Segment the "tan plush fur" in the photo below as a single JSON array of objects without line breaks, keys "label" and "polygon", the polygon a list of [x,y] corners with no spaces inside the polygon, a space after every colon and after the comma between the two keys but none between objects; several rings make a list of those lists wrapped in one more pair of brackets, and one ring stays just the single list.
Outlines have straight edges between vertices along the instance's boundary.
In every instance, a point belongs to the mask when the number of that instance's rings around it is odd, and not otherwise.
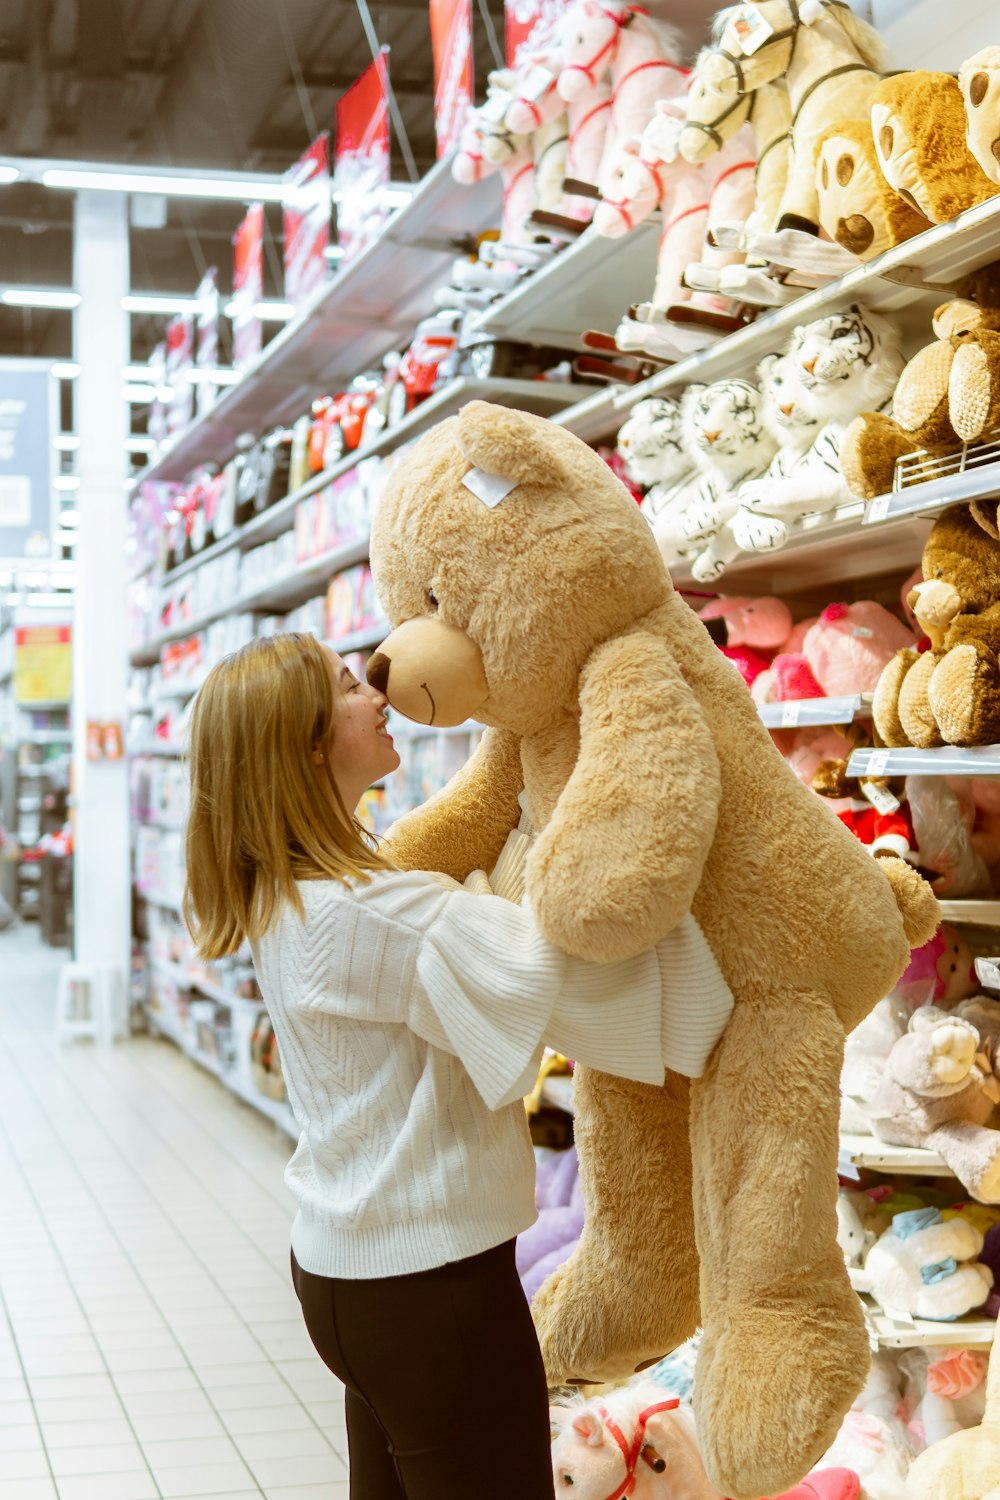
[{"label": "tan plush fur", "polygon": [[988,179],[967,147],[964,103],[958,81],[949,74],[919,71],[884,78],[871,98],[872,131],[881,168],[891,187],[915,209],[934,223],[944,222],[997,193],[997,184]]},{"label": "tan plush fur", "polygon": [[[743,685],[669,582],[647,522],[601,460],[576,438],[539,418],[476,402],[425,435],[395,471],[374,521],[370,550],[380,595],[394,625],[431,612],[468,633],[481,650],[489,691],[469,712],[520,739],[521,768],[537,839],[527,864],[527,897],[544,932],[567,950],[598,960],[643,950],[694,910],[737,998],[733,1017],[699,1082],[669,1075],[662,1088],[627,1083],[581,1068],[576,1079],[577,1134],[588,1225],[574,1257],[540,1291],[534,1310],[551,1382],[620,1378],[674,1347],[703,1322],[696,1402],[707,1470],[716,1487],[739,1500],[778,1492],[798,1481],[828,1447],[868,1368],[868,1340],[835,1238],[838,1084],[844,1036],[889,989],[936,923],[937,904],[917,874],[894,860],[876,861],[793,775],[773,746]],[[463,826],[469,794],[450,809],[447,794],[406,820],[386,844],[389,855],[417,864],[437,863],[445,825],[453,875],[484,855]],[[521,482],[491,510],[461,483],[473,465]],[[491,750],[486,749],[474,777],[482,796]],[[509,761],[499,766],[500,796],[509,803]],[[494,854],[504,820],[492,820]]]},{"label": "tan plush fur", "polygon": [[869,118],[841,122],[825,132],[819,139],[818,167],[819,221],[822,229],[832,238],[862,259],[869,259],[930,227],[930,221],[899,196],[890,186],[883,175],[875,148]]}]

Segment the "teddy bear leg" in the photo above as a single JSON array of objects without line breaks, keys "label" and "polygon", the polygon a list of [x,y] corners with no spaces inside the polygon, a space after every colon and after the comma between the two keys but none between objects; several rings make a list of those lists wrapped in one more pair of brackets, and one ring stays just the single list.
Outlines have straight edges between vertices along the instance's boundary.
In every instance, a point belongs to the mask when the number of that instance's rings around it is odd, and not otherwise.
[{"label": "teddy bear leg", "polygon": [[840,452],[841,471],[848,486],[858,497],[868,500],[892,490],[897,459],[914,452],[920,447],[919,440],[900,426],[894,419],[882,413],[867,412],[854,419],[845,433]]},{"label": "teddy bear leg", "polygon": [[844,1414],[864,1384],[869,1364],[869,1345],[860,1303],[851,1286],[837,1239],[837,1179],[840,1073],[845,1035],[829,1000],[815,993],[799,991],[778,995],[741,996],[703,1079],[692,1085],[691,1139],[704,1332],[695,1378],[694,1402],[704,1462],[712,1485],[735,1500],[776,1494],[795,1485],[832,1444]]},{"label": "teddy bear leg", "polygon": [[942,734],[929,697],[930,684],[939,659],[932,651],[921,654],[906,674],[900,688],[898,703],[899,720],[908,744],[923,749],[939,746],[943,743]]},{"label": "teddy bear leg", "polygon": [[926,1137],[923,1143],[930,1150],[937,1151],[973,1198],[984,1204],[1000,1204],[1000,1131],[967,1122],[956,1121],[945,1124]]},{"label": "teddy bear leg", "polygon": [[883,669],[876,685],[873,701],[873,719],[882,744],[891,748],[903,747],[909,744],[899,716],[899,696],[905,677],[918,658],[916,648],[906,647],[896,653]]},{"label": "teddy bear leg", "polygon": [[585,1207],[585,1228],[573,1256],[539,1288],[532,1307],[550,1384],[593,1383],[624,1378],[664,1356],[693,1334],[699,1322],[697,1251],[694,1238],[689,1131],[689,1080],[668,1072],[662,1089],[622,1080],[578,1066],[574,1080],[575,1130]]},{"label": "teddy bear leg", "polygon": [[945,742],[959,747],[995,743],[1000,737],[1000,672],[995,654],[982,643],[969,641],[954,646],[937,662],[928,686],[929,703]]}]

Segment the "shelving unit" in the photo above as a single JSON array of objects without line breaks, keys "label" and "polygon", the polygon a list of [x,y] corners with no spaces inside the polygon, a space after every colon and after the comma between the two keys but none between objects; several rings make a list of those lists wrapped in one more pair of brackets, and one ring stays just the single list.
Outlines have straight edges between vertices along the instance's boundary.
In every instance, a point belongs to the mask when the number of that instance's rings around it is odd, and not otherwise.
[{"label": "shelving unit", "polygon": [[866,1301],[866,1318],[880,1347],[888,1349],[961,1347],[988,1348],[993,1344],[997,1324],[993,1319],[973,1313],[954,1321],[938,1322],[920,1319],[907,1320],[893,1317],[873,1303]]},{"label": "shelving unit", "polygon": [[885,1143],[871,1136],[841,1134],[841,1158],[854,1166],[891,1174],[949,1177],[953,1175],[938,1153],[921,1148],[904,1147]]},{"label": "shelving unit", "polygon": [[827,698],[794,700],[759,706],[759,716],[766,727],[776,729],[812,726],[846,724],[858,717],[870,716],[872,694],[855,694]]},{"label": "shelving unit", "polygon": [[912,774],[977,777],[1000,777],[1000,745],[965,747],[946,746],[923,750],[910,747],[891,749],[862,749],[853,751],[848,762],[848,775],[853,776],[903,776]]}]

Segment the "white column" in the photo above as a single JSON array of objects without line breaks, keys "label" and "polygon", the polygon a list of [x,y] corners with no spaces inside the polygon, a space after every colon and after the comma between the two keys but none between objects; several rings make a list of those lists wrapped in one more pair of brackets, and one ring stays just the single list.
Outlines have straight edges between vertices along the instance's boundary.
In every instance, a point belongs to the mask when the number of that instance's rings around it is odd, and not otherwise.
[{"label": "white column", "polygon": [[86,739],[88,721],[126,723],[127,671],[126,598],[126,447],[129,413],[122,397],[123,369],[129,361],[129,323],[120,303],[129,290],[128,200],[125,194],[85,189],[77,194],[74,230],[74,286],[83,298],[75,314],[75,358],[81,369],[74,388],[75,426],[80,439],[76,463],[80,478],[73,678],[73,790],[75,813],[75,958],[115,977],[118,1000],[111,1029],[116,1035],[125,1031],[130,960],[130,868],[127,761],[87,760]]}]

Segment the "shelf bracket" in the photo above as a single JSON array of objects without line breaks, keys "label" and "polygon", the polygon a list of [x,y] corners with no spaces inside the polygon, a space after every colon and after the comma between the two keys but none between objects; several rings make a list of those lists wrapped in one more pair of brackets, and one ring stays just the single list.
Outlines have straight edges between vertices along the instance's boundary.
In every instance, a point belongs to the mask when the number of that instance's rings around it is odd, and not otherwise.
[{"label": "shelf bracket", "polygon": [[875,273],[881,278],[908,288],[935,293],[939,292],[953,295],[955,290],[954,283],[926,281],[919,266],[901,266],[891,270],[879,271]]}]

